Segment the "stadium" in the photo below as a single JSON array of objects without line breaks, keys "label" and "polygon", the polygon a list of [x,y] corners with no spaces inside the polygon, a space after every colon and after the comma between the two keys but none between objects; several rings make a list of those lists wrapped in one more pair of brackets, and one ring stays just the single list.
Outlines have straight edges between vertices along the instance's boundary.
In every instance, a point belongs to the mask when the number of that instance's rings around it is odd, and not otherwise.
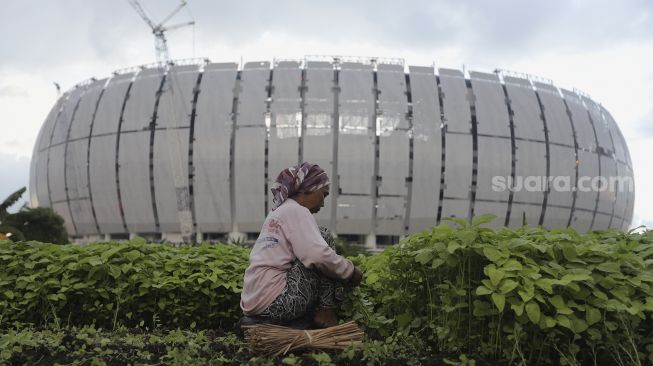
[{"label": "stadium", "polygon": [[[395,242],[397,237],[427,229],[448,217],[469,218],[489,212],[497,216],[490,227],[538,225],[548,228],[572,227],[580,232],[609,228],[628,229],[633,215],[632,165],[627,145],[614,119],[604,107],[580,91],[559,88],[546,79],[500,70],[490,73],[405,65],[402,59],[309,57],[301,60],[276,60],[272,62],[215,63],[204,60],[177,61],[165,67],[155,64],[116,71],[108,78],[87,80],[64,93],[54,105],[40,130],[31,162],[30,187],[32,207],[51,207],[64,218],[69,235],[78,240],[124,239],[138,235],[154,240],[191,241],[255,238],[271,205],[270,186],[282,169],[306,160],[321,165],[331,177],[331,194],[325,207],[316,215],[319,224],[328,227],[339,236],[373,245]],[[622,180],[616,189],[606,189],[605,182],[614,176],[632,184],[627,190]],[[598,189],[580,189],[583,179],[598,181]]]}]

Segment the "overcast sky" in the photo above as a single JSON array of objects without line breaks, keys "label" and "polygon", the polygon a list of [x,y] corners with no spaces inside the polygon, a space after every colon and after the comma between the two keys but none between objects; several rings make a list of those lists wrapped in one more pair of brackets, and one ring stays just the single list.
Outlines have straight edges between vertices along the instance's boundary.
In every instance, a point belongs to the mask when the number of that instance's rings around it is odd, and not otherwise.
[{"label": "overcast sky", "polygon": [[[490,72],[496,68],[519,71],[551,79],[558,87],[582,89],[612,113],[625,136],[633,160],[636,183],[635,227],[643,223],[653,227],[653,170],[648,162],[653,151],[653,0],[560,0],[538,1],[515,0],[439,1],[298,1],[225,1],[189,0],[190,13],[182,11],[171,23],[188,20],[192,16],[197,25],[171,32],[168,37],[172,58],[209,57],[212,61],[227,62],[270,60],[277,58],[301,58],[305,55],[342,55],[404,58],[409,65],[436,66]],[[146,25],[125,0],[3,0],[0,6],[0,142],[0,199],[29,182],[29,161],[40,126],[57,99],[54,81],[66,89],[90,77],[107,77],[113,70],[154,61],[154,39]],[[143,6],[153,19],[160,20],[176,6],[176,0],[141,0]]]}]

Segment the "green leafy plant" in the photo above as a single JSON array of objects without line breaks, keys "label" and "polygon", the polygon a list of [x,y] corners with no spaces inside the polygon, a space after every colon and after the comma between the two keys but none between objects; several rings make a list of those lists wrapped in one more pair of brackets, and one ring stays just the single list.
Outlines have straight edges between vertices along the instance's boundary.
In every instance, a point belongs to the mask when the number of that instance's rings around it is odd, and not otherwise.
[{"label": "green leafy plant", "polygon": [[25,240],[34,240],[49,243],[63,244],[68,243],[68,235],[65,228],[63,218],[50,208],[44,207],[38,207],[24,210],[8,215],[2,223],[13,227],[21,231],[24,235]]},{"label": "green leafy plant", "polygon": [[22,196],[26,190],[26,187],[23,187],[18,190],[7,197],[0,205],[0,223],[4,222],[8,215],[9,215],[8,210],[11,206],[15,204]]},{"label": "green leafy plant", "polygon": [[[342,364],[359,363],[373,365],[439,363],[467,365],[499,364],[512,365],[644,365],[653,362],[653,231],[623,233],[610,230],[581,235],[570,229],[549,230],[529,228],[491,230],[482,226],[493,219],[491,215],[482,215],[469,222],[457,219],[410,236],[379,254],[352,257],[352,261],[365,272],[363,285],[350,290],[340,310],[341,318],[354,320],[364,327],[368,337],[361,350],[286,356],[278,359],[243,356],[247,351],[209,353],[213,364]],[[0,241],[0,328],[5,330],[0,345],[2,359],[25,364],[20,356],[46,344],[59,344],[45,331],[30,331],[35,326],[47,326],[53,334],[69,334],[80,347],[64,348],[69,356],[57,362],[70,364],[74,358],[109,364],[120,348],[102,347],[103,338],[119,341],[98,328],[119,332],[126,328],[155,335],[164,332],[168,335],[146,339],[123,332],[121,336],[138,355],[130,361],[179,364],[206,363],[205,342],[198,334],[207,329],[229,330],[240,315],[238,303],[249,252],[246,247],[225,244],[188,247],[146,243],[144,238],[125,243],[97,243],[86,246]],[[229,336],[221,338],[221,342],[237,342]]]},{"label": "green leafy plant", "polygon": [[3,240],[0,244],[0,303],[1,325],[16,321],[38,325],[52,323],[82,325],[95,323],[99,326],[112,329],[121,324],[136,326],[143,320],[148,327],[162,326],[167,327],[188,326],[194,322],[201,328],[231,326],[240,316],[239,303],[243,274],[248,263],[248,249],[232,245],[203,245],[196,247],[176,247],[171,245],[135,243],[98,243],[85,246],[71,245],[56,245],[33,242],[15,243]]},{"label": "green leafy plant", "polygon": [[[653,298],[653,236],[651,232],[641,234],[604,231],[581,236],[571,229],[546,230],[538,228],[503,229],[494,231],[481,226],[494,218],[487,215],[475,218],[471,223],[458,219],[449,219],[459,227],[444,224],[411,236],[380,254],[358,260],[366,275],[364,286],[349,301],[345,312],[382,334],[419,334],[428,338],[437,350],[444,352],[463,353],[521,364],[579,363],[642,364],[651,361]],[[379,323],[379,317],[392,320]]]}]

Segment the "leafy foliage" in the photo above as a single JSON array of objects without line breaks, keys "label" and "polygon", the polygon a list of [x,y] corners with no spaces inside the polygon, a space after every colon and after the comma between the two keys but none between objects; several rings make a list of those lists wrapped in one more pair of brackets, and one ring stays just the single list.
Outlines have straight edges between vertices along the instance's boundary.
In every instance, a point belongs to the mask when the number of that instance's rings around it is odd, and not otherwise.
[{"label": "leafy foliage", "polygon": [[[350,366],[361,365],[437,365],[449,364],[464,365],[461,363],[448,363],[445,357],[434,356],[419,337],[409,337],[400,342],[367,341],[360,351],[350,348],[343,351],[315,352],[301,352],[275,357],[253,357],[247,344],[233,334],[219,330],[173,329],[156,328],[148,331],[140,327],[129,328],[121,327],[111,331],[92,326],[37,329],[31,328],[9,329],[0,334],[0,364],[21,365],[35,364],[114,365],[266,365],[274,366],[281,365],[321,366],[342,365]],[[459,359],[466,359],[463,354]]]},{"label": "leafy foliage", "polygon": [[21,211],[8,215],[2,223],[14,227],[22,232],[26,240],[34,240],[49,243],[63,244],[68,242],[68,235],[65,228],[63,218],[50,208],[44,207],[39,207]]},{"label": "leafy foliage", "polygon": [[195,322],[199,328],[228,327],[240,316],[239,302],[243,275],[248,262],[248,250],[234,245],[204,245],[197,247],[176,247],[171,245],[147,244],[141,239],[126,243],[99,243],[86,246],[45,244],[36,242],[0,242],[0,311],[2,324],[17,322],[34,324],[61,323],[77,325],[95,324],[112,329],[118,324],[134,326],[141,322],[149,326],[186,327]]},{"label": "leafy foliage", "polygon": [[[481,226],[493,218],[483,215],[470,222],[451,218],[455,225],[443,224],[410,237],[378,254],[351,258],[366,273],[363,285],[351,291],[340,311],[343,318],[353,319],[365,327],[368,338],[361,352],[318,353],[303,357],[292,355],[279,359],[253,358],[244,360],[240,350],[215,356],[227,364],[418,364],[482,365],[486,364],[543,365],[551,364],[636,365],[650,364],[653,360],[653,232],[635,233],[604,231],[581,235],[570,229],[547,230],[536,228],[491,230]],[[122,326],[159,330],[181,327],[187,330],[176,333],[177,343],[205,344],[187,329],[230,328],[241,313],[238,305],[249,249],[234,245],[187,247],[146,243],[142,238],[125,243],[98,243],[85,246],[2,241],[0,245],[0,327],[6,330],[0,343],[14,348],[24,341],[33,344],[42,333],[11,333],[11,326],[22,328],[46,324],[60,330],[76,326],[78,334],[88,324],[121,332]],[[174,353],[180,364],[208,363],[199,349],[165,348],[158,352],[157,362],[177,363],[163,359],[163,350]],[[104,350],[96,344],[114,336],[104,335],[85,346],[85,350]],[[30,349],[52,343],[51,349],[61,349],[59,342],[43,339]],[[133,355],[139,341],[126,334]],[[113,356],[93,354],[106,363]],[[6,360],[17,356],[13,351],[2,356]],[[137,363],[145,362],[139,358],[130,358]]]},{"label": "leafy foliage", "polygon": [[22,188],[13,193],[4,200],[0,205],[0,222],[2,222],[6,219],[9,214],[7,209],[14,204],[19,200],[26,190],[26,187],[22,187]]},{"label": "leafy foliage", "polygon": [[444,224],[415,235],[375,256],[356,258],[367,276],[364,286],[350,298],[344,310],[346,314],[367,325],[368,329],[383,335],[418,333],[429,338],[437,350],[454,353],[463,352],[515,364],[634,364],[650,363],[653,359],[653,231],[642,234],[626,234],[615,231],[604,231],[581,236],[571,229],[544,230],[536,228],[494,231],[480,226],[492,216],[480,216],[470,223],[455,218],[458,230]]},{"label": "leafy foliage", "polygon": [[348,242],[344,240],[340,239],[336,239],[336,252],[340,255],[347,257],[354,257],[360,255],[358,254],[365,255],[370,255],[369,251],[363,246],[359,244]]}]

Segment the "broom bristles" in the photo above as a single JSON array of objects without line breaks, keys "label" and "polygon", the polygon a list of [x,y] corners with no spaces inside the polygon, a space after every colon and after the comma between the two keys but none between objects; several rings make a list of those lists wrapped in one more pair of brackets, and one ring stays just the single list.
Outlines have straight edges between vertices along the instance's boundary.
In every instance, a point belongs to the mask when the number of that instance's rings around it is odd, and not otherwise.
[{"label": "broom bristles", "polygon": [[255,354],[264,355],[284,355],[288,352],[302,348],[325,349],[344,349],[352,345],[356,347],[362,344],[364,334],[354,321],[323,329],[313,330],[300,330],[277,325],[267,324],[263,324],[243,327],[245,330],[245,339],[249,343],[251,351]]}]

